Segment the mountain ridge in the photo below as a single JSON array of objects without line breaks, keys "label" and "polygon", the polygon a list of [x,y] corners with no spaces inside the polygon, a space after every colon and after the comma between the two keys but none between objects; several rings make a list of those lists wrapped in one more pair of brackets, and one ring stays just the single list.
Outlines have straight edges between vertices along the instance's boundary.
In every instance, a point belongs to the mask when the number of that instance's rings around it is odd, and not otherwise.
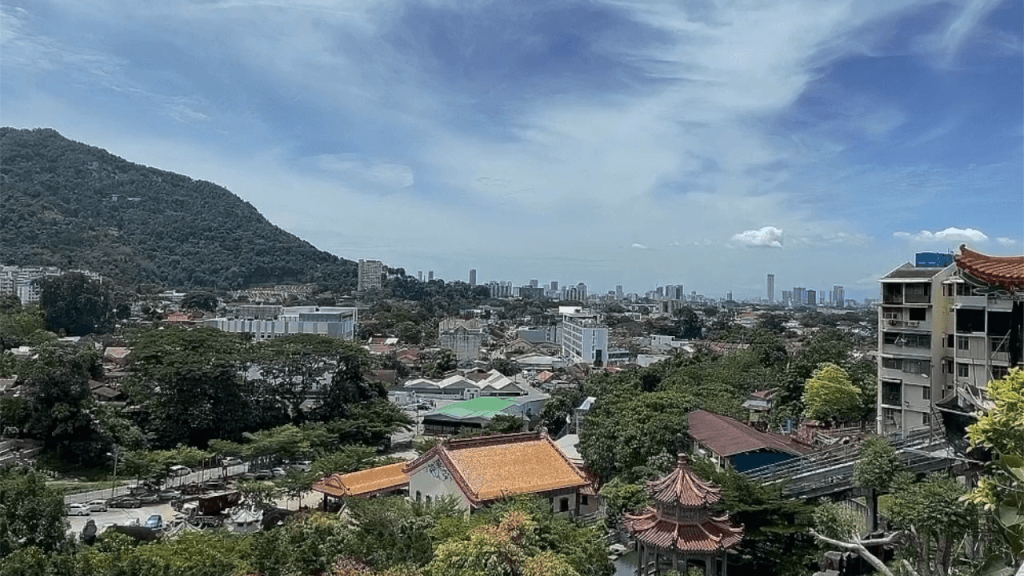
[{"label": "mountain ridge", "polygon": [[323,251],[268,221],[256,208],[221,185],[134,163],[94,146],[70,140],[49,128],[24,130],[2,126],[0,138],[0,262],[9,265],[48,265],[92,270],[123,285],[154,283],[171,288],[238,289],[274,283],[317,283],[324,289],[339,290],[355,288],[357,263]]}]

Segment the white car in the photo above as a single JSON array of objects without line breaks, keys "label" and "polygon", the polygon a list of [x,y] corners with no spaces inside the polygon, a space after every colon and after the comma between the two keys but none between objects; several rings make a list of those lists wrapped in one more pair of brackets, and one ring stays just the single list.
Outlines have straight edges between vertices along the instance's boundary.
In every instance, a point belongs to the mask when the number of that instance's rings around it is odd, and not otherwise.
[{"label": "white car", "polygon": [[107,505],[107,501],[102,499],[92,500],[86,504],[90,512],[104,512],[108,509]]},{"label": "white car", "polygon": [[287,474],[283,468],[277,467],[279,468],[273,468],[271,471],[273,477],[279,477],[286,476]]},{"label": "white car", "polygon": [[89,516],[91,513],[88,505],[81,503],[75,503],[67,505],[67,514],[70,516]]}]

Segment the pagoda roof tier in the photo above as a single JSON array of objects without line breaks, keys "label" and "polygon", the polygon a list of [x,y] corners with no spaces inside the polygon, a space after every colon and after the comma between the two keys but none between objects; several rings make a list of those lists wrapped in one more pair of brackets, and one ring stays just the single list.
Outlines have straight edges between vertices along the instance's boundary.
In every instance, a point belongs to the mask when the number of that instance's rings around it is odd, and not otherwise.
[{"label": "pagoda roof tier", "polygon": [[984,282],[1010,290],[1024,290],[1024,256],[1010,256],[1004,257],[987,255],[969,249],[964,245],[960,245],[959,253],[955,257],[957,267]]},{"label": "pagoda roof tier", "polygon": [[665,505],[679,505],[687,507],[695,507],[710,506],[721,500],[721,493],[719,488],[698,478],[689,467],[689,461],[687,455],[680,455],[674,470],[667,476],[647,482],[647,491],[656,502]]},{"label": "pagoda roof tier", "polygon": [[731,548],[739,544],[743,537],[744,532],[743,528],[732,523],[727,516],[707,518],[700,522],[678,522],[667,519],[661,519],[654,508],[649,507],[639,515],[624,515],[624,522],[627,528],[638,540],[651,547],[693,553],[714,553]]}]

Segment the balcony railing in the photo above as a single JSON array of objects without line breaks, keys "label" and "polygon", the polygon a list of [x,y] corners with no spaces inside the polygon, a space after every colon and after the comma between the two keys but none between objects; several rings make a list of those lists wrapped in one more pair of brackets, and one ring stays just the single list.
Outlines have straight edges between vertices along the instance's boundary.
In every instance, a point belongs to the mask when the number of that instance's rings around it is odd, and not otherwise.
[{"label": "balcony railing", "polygon": [[903,294],[883,294],[883,304],[903,304]]}]

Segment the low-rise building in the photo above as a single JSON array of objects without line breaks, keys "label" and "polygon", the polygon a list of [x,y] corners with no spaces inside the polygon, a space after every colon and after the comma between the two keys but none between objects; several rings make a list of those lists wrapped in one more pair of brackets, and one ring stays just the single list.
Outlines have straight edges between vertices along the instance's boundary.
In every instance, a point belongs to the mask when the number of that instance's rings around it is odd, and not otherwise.
[{"label": "low-rise building", "polygon": [[297,307],[281,307],[275,319],[250,319],[218,318],[205,320],[203,325],[228,332],[250,334],[256,342],[297,334],[315,334],[349,340],[354,339],[358,318],[358,309],[353,307],[295,306]]},{"label": "low-rise building", "polygon": [[689,413],[687,434],[690,440],[692,451],[710,458],[720,467],[729,466],[740,472],[798,457],[809,451],[808,447],[802,445],[785,436],[768,432],[759,431],[730,417],[702,410],[696,410]]},{"label": "low-rise building", "polygon": [[456,318],[449,318],[439,322],[439,342],[442,349],[453,350],[459,363],[470,362],[480,357],[480,351],[483,346],[485,337],[482,322],[477,319],[464,320]]},{"label": "low-rise building", "polygon": [[481,429],[487,426],[495,416],[502,414],[519,417],[528,422],[538,416],[549,398],[547,394],[538,393],[524,396],[510,397],[482,397],[451,403],[432,410],[425,414],[422,419],[425,435],[440,436],[456,435],[464,428]]},{"label": "low-rise building", "polygon": [[409,478],[409,496],[419,501],[430,501],[452,495],[466,511],[475,510],[504,498],[520,494],[532,494],[548,498],[555,512],[578,516],[589,497],[582,493],[591,483],[584,473],[572,463],[550,438],[538,433],[520,433],[460,439],[452,439],[435,446],[405,467],[404,472]]}]

